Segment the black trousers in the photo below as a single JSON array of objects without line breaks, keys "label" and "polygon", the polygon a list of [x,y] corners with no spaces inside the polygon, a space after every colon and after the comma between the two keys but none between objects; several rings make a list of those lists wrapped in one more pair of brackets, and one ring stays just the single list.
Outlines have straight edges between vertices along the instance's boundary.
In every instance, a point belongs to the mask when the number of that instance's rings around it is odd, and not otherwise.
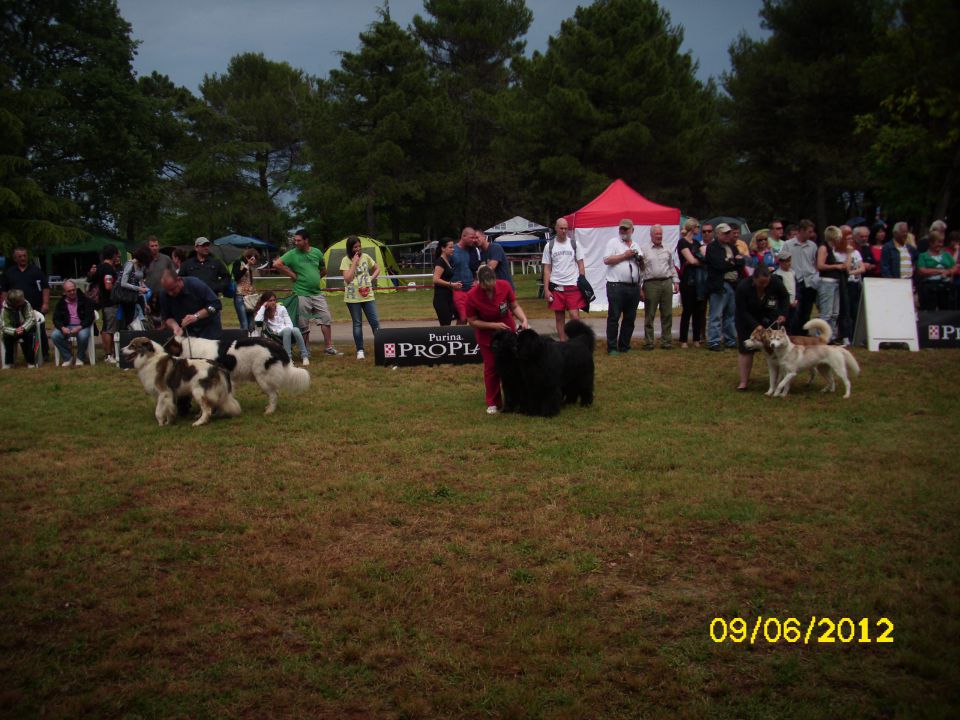
[{"label": "black trousers", "polygon": [[452,324],[453,319],[457,317],[456,310],[453,302],[452,297],[447,297],[434,293],[433,306],[437,315],[438,321],[441,326],[448,326]]},{"label": "black trousers", "polygon": [[705,320],[707,303],[706,298],[698,299],[696,286],[683,283],[680,287],[680,292],[682,307],[679,340],[682,344],[687,342],[689,327],[692,319],[693,331],[693,341],[698,342],[704,339]]},{"label": "black trousers", "polygon": [[607,283],[608,313],[606,331],[608,352],[614,351],[625,352],[629,350],[635,326],[635,322],[640,299],[640,289],[639,284],[635,285]]},{"label": "black trousers", "polygon": [[797,314],[795,322],[795,327],[789,329],[790,334],[797,335],[804,334],[803,325],[810,319],[810,315],[817,298],[817,290],[814,288],[807,288],[803,282],[798,280],[796,284],[796,290],[799,303]]},{"label": "black trousers", "polygon": [[34,349],[36,335],[34,329],[18,337],[4,334],[3,339],[5,358],[5,363],[12,366],[15,364],[16,350],[18,346],[22,348],[25,360],[28,365],[34,364],[36,360]]}]

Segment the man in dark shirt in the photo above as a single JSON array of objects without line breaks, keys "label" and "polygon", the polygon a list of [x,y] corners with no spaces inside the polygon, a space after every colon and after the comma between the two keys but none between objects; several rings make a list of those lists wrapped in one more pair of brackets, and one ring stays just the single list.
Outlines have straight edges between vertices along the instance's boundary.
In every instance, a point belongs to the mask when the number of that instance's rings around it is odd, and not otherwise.
[{"label": "man in dark shirt", "polygon": [[162,288],[159,304],[164,324],[177,336],[185,334],[195,337],[217,340],[222,337],[220,314],[222,307],[221,302],[208,286],[194,277],[181,277],[170,271],[165,271],[161,279]]},{"label": "man in dark shirt", "polygon": [[100,335],[106,362],[111,364],[116,362],[113,349],[114,334],[119,330],[117,319],[117,304],[111,299],[111,292],[115,282],[119,282],[120,270],[120,253],[116,246],[109,244],[103,247],[101,251],[101,263],[92,267],[88,277],[88,282],[96,284],[98,291],[97,309],[102,313],[102,331]]},{"label": "man in dark shirt", "polygon": [[[6,295],[10,290],[17,289],[22,290],[25,299],[33,309],[38,310],[45,315],[49,311],[50,291],[46,276],[36,264],[28,262],[28,253],[26,248],[18,247],[13,250],[13,265],[9,266],[0,278],[0,304],[6,299]],[[49,347],[46,332],[42,332],[40,337],[43,359],[49,362]]]},{"label": "man in dark shirt", "polygon": [[229,287],[230,279],[226,267],[217,259],[210,255],[210,241],[205,237],[198,237],[195,242],[196,257],[185,260],[180,266],[179,273],[181,277],[194,277],[205,283],[216,295],[220,295]]},{"label": "man in dark shirt", "polygon": [[489,267],[494,270],[496,278],[507,282],[515,289],[514,281],[510,269],[510,265],[503,247],[494,241],[492,241],[481,231],[477,231],[477,242],[482,255],[482,261]]}]

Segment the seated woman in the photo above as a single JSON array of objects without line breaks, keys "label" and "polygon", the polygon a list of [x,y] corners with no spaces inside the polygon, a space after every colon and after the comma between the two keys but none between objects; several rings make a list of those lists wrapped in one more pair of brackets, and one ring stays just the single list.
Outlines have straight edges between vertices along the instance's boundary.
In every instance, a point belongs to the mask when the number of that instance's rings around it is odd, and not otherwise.
[{"label": "seated woman", "polygon": [[257,325],[262,323],[265,336],[280,343],[292,360],[292,339],[296,339],[300,352],[303,367],[309,366],[310,351],[299,328],[294,326],[285,307],[277,302],[277,298],[274,292],[269,290],[261,294],[255,310],[254,321]]}]

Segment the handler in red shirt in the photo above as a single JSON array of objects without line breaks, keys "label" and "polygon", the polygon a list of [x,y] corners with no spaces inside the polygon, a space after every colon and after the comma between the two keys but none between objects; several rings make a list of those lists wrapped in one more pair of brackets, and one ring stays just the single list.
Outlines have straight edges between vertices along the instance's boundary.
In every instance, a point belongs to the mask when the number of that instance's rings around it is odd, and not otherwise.
[{"label": "handler in red shirt", "polygon": [[481,266],[477,273],[477,281],[467,294],[466,301],[467,322],[475,331],[475,335],[483,361],[487,414],[497,414],[502,403],[500,384],[500,379],[496,371],[494,355],[491,349],[492,335],[499,330],[515,331],[514,315],[520,322],[520,327],[525,330],[529,327],[527,319],[522,309],[517,303],[514,291],[508,282],[496,279],[494,271],[486,266]]}]

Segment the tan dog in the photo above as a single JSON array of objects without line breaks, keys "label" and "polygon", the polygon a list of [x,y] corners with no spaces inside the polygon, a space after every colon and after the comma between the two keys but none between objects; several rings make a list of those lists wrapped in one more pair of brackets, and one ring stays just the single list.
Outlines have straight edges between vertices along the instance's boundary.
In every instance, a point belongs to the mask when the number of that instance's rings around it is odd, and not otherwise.
[{"label": "tan dog", "polygon": [[[774,353],[770,342],[774,331],[769,328],[761,328],[757,327],[744,343],[745,348],[762,351],[767,362],[770,382],[768,391],[764,395],[773,396],[780,378],[780,362]],[[799,346],[808,346],[827,345],[832,337],[832,332],[829,324],[820,319],[813,319],[804,325],[804,329],[818,331],[820,335],[789,336],[792,343]],[[812,382],[816,373],[811,369],[809,374],[808,385]]]},{"label": "tan dog", "polygon": [[[768,342],[779,365],[778,372],[780,377],[773,395],[783,397],[789,393],[790,384],[799,372],[818,370],[828,383],[822,392],[833,392],[835,388],[834,376],[840,377],[845,386],[844,399],[850,398],[851,388],[849,375],[858,376],[860,371],[858,363],[852,354],[844,348],[826,345],[805,346],[795,344],[784,330],[771,330]],[[815,323],[823,322],[818,319],[807,323],[803,328],[808,329]]]}]

